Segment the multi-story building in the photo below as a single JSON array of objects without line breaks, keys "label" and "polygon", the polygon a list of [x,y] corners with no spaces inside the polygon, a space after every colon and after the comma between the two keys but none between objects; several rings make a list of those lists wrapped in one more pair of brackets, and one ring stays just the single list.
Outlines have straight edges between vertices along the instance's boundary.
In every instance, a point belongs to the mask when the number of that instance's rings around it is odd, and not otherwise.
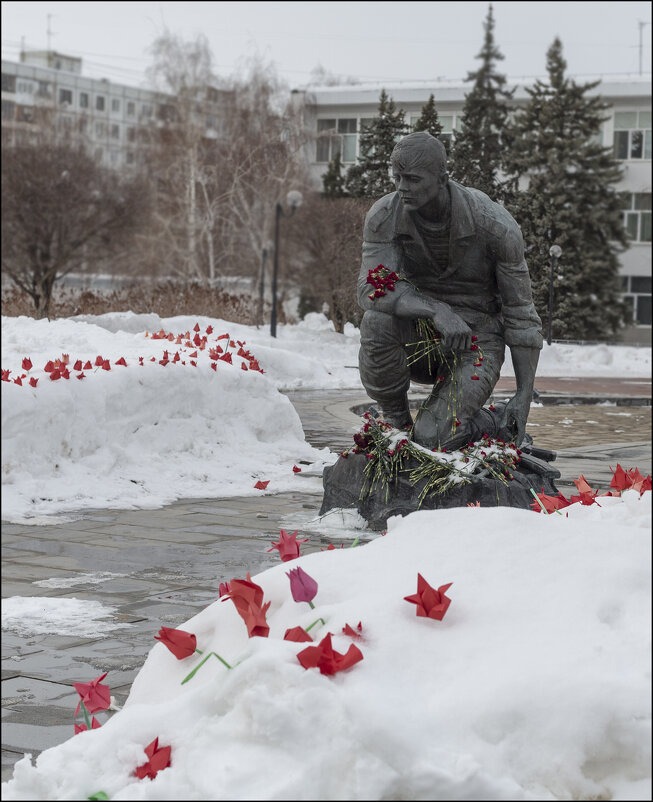
[{"label": "multi-story building", "polygon": [[[83,76],[81,59],[63,55],[52,51],[22,52],[20,63],[2,60],[2,141],[14,144],[30,140],[41,126],[54,126],[69,139],[82,141],[101,164],[116,168],[136,164],[143,145],[154,142],[158,131],[176,123],[176,110],[171,97],[159,92]],[[202,91],[201,120],[205,138],[215,138],[219,136],[225,111],[232,96],[231,92],[208,87]]]},{"label": "multi-story building", "polygon": [[[602,144],[613,147],[616,158],[622,162],[623,176],[616,188],[629,193],[630,199],[624,214],[624,223],[632,244],[621,256],[621,279],[624,296],[633,306],[633,326],[624,332],[623,340],[633,342],[651,342],[651,77],[632,76],[628,78],[604,80],[593,91],[610,104],[601,134]],[[359,154],[359,139],[361,128],[377,113],[381,84],[310,88],[292,91],[295,106],[303,108],[305,125],[315,133],[314,140],[307,145],[306,154],[315,188],[321,190],[321,178],[335,153],[339,153],[345,168],[355,163]],[[451,139],[460,126],[465,96],[470,90],[470,84],[443,81],[435,83],[385,84],[384,88],[397,107],[405,112],[406,122],[411,125],[416,122],[430,94],[434,94],[439,117],[443,127],[442,139]],[[529,99],[524,84],[508,86],[515,89],[513,100],[515,107],[523,106]]]}]

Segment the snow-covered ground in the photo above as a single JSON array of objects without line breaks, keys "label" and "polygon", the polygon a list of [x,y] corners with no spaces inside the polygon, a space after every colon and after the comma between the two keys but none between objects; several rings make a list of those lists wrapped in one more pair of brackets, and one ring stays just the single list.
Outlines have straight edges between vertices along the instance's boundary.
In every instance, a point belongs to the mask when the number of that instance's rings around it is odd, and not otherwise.
[{"label": "snow-covered ground", "polygon": [[[628,491],[590,506],[575,504],[551,515],[503,507],[425,511],[389,520],[388,533],[363,546],[315,553],[281,564],[252,578],[263,590],[270,636],[250,638],[231,600],[216,602],[178,628],[196,635],[198,649],[217,652],[233,669],[211,658],[188,684],[180,682],[203,659],[195,654],[180,661],[156,641],[122,711],[56,747],[17,762],[13,780],[3,785],[2,799],[85,799],[101,791],[112,799],[650,799],[650,598],[651,492]],[[358,333],[352,326],[341,336],[318,314],[295,326],[280,326],[276,341],[264,330],[207,318],[173,318],[118,314],[73,320],[2,319],[2,411],[3,519],[34,522],[68,510],[122,506],[155,507],[179,497],[265,493],[322,487],[319,480],[302,478],[292,469],[333,459],[306,444],[298,416],[279,388],[360,388],[357,370]],[[25,633],[39,630],[100,637],[115,627],[109,607],[56,597],[48,608],[18,596],[3,607],[3,627]],[[650,349],[553,345],[542,352],[539,375],[650,376]],[[296,656],[331,632],[337,653],[357,646],[364,659],[331,677],[303,667]],[[435,589],[449,583],[451,604],[442,620],[420,617],[404,597],[416,594],[418,573]],[[153,740],[171,748],[170,765],[150,780],[133,776]],[[293,601],[286,572],[299,566],[319,583],[314,607]],[[312,624],[313,644],[283,640],[286,629]],[[43,367],[65,355],[70,378],[51,379]],[[355,521],[330,515],[329,530],[335,539]],[[341,631],[360,622],[362,638],[353,640]],[[41,581],[67,583],[73,596],[76,577]],[[231,354],[231,365],[213,351],[218,346]],[[172,332],[173,340],[151,337]]]},{"label": "snow-covered ground", "polygon": [[[178,661],[163,644],[155,644],[132,687],[126,706],[95,731],[84,732],[40,754],[34,767],[29,756],[16,763],[14,778],[3,786],[2,799],[85,799],[102,790],[111,799],[362,799],[449,800],[650,799],[650,636],[651,494],[629,490],[621,497],[599,498],[601,506],[571,505],[559,516],[501,507],[426,511],[390,520],[387,535],[355,548],[313,553],[268,569],[252,579],[263,589],[270,636],[248,638],[246,626],[230,599],[217,601],[178,628],[196,636],[198,649],[217,652],[231,669],[212,657],[187,684],[180,683],[204,658],[194,654]],[[354,643],[364,658],[335,676],[302,667],[297,654],[321,641],[330,632],[334,649],[343,655]],[[418,573],[434,588],[453,583],[446,594],[452,601],[442,621],[420,616],[404,598],[416,593]],[[133,772],[147,760],[144,750],[157,737],[159,747],[171,747],[170,764],[151,779],[138,779]],[[292,599],[287,571],[300,566],[318,584],[313,608]],[[312,628],[313,644],[283,640],[286,629],[308,626],[318,618],[325,620]],[[342,634],[347,623],[356,633],[361,622],[361,639]]]},{"label": "snow-covered ground", "polygon": [[[2,317],[2,404],[2,448],[3,518],[8,521],[38,523],[65,512],[94,508],[156,508],[179,498],[244,495],[301,488],[321,492],[320,479],[299,477],[292,467],[320,466],[335,459],[326,449],[318,451],[306,444],[299,418],[281,389],[362,389],[357,368],[359,331],[349,324],[341,335],[323,315],[313,314],[297,325],[279,325],[277,339],[271,338],[268,328],[239,325],[217,319],[117,313],[51,321]],[[543,350],[537,375],[582,376],[650,376],[650,348],[554,345]],[[54,379],[43,368],[61,357],[67,353],[69,378]],[[211,357],[211,350],[219,347],[231,354],[232,364]],[[109,371],[95,365],[98,356],[108,361]],[[92,365],[91,369],[73,370],[78,360]],[[503,373],[510,376],[512,369],[508,355]],[[270,482],[266,490],[255,489],[256,482]],[[154,339],[162,330],[174,339]],[[21,366],[27,357],[33,366],[28,371]],[[251,369],[253,357],[264,373]]]}]

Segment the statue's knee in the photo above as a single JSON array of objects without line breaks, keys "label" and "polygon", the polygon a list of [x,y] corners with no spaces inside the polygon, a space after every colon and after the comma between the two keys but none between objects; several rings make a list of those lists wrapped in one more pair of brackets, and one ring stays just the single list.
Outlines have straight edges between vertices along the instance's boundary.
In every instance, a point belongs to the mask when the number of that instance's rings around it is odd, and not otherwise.
[{"label": "statue's knee", "polygon": [[374,310],[366,310],[361,320],[360,329],[361,339],[376,339],[389,329],[390,325],[390,315]]},{"label": "statue's knee", "polygon": [[455,424],[456,420],[449,415],[438,415],[436,411],[431,409],[426,408],[419,411],[415,422],[413,432],[413,440],[419,444],[427,448],[438,448],[450,439],[455,432]]}]

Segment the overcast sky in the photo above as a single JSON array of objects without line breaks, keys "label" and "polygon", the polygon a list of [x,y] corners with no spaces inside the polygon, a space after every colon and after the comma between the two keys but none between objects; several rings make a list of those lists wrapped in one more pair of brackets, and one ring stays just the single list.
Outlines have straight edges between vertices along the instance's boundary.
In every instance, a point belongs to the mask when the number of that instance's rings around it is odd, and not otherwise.
[{"label": "overcast sky", "polygon": [[[475,58],[481,46],[488,2],[377,2],[2,2],[2,58],[18,61],[22,40],[27,49],[47,49],[48,14],[50,18],[50,48],[83,58],[83,74],[141,86],[149,61],[148,48],[165,27],[189,40],[202,32],[208,39],[214,55],[216,73],[227,78],[248,55],[257,54],[274,64],[280,77],[293,87],[308,82],[311,70],[319,64],[331,72],[364,80],[400,81],[463,78],[479,64]],[[545,75],[545,53],[555,36],[561,37],[570,75],[616,75],[639,72],[639,21],[647,23],[643,28],[642,69],[650,75],[651,47],[650,2],[567,2],[494,2],[495,39],[504,57],[502,72],[513,78]]]}]

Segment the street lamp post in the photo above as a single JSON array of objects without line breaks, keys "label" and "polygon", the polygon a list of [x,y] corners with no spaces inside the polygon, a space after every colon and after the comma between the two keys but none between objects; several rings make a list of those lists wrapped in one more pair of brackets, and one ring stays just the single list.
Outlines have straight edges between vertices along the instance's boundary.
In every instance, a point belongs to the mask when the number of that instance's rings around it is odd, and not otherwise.
[{"label": "street lamp post", "polygon": [[[277,201],[275,209],[274,253],[272,284],[272,304],[270,330],[271,336],[276,338],[277,318],[277,290],[278,268],[279,238],[279,228],[280,218],[285,214],[281,203]],[[286,201],[291,211],[285,216],[290,217],[294,214],[295,210],[301,205],[303,198],[301,192],[293,190],[286,195]]]},{"label": "street lamp post", "polygon": [[549,252],[551,259],[550,279],[549,290],[548,321],[548,327],[547,344],[551,346],[552,340],[552,323],[553,301],[553,292],[555,268],[556,268],[557,262],[562,253],[562,249],[557,244],[550,247]]}]

